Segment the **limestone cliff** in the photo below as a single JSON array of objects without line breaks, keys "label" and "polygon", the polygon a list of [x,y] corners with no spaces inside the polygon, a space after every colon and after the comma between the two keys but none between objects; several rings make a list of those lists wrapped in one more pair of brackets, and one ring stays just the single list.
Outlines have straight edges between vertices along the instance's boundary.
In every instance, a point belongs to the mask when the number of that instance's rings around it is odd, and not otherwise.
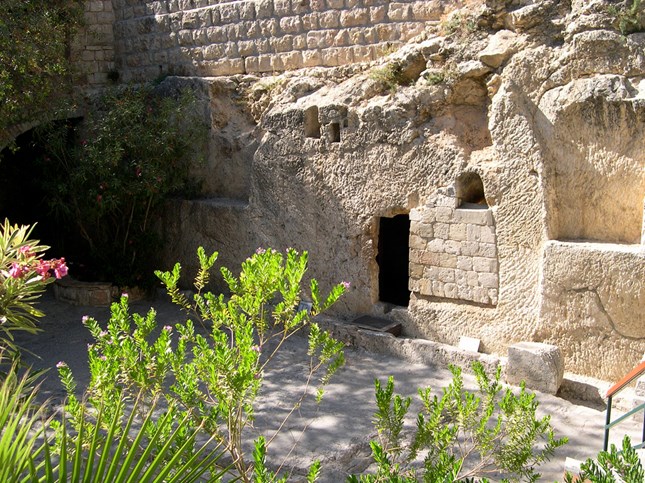
[{"label": "limestone cliff", "polygon": [[[462,335],[481,338],[484,351],[505,354],[508,345],[521,340],[549,342],[558,345],[566,356],[566,370],[614,380],[637,362],[645,351],[645,250],[641,239],[645,188],[645,32],[620,31],[629,2],[585,1],[490,2],[434,3],[442,12],[415,38],[372,61],[331,68],[308,68],[263,78],[247,74],[198,81],[214,124],[209,166],[200,168],[207,187],[203,199],[178,203],[167,218],[168,258],[194,267],[193,249],[200,244],[220,251],[227,265],[235,265],[258,246],[307,248],[311,254],[311,273],[328,284],[348,279],[353,284],[338,313],[348,318],[361,313],[382,313],[401,305],[389,315],[403,320],[406,334],[455,344]],[[407,264],[403,291],[410,289],[409,302],[389,301],[389,292],[400,280],[383,280],[387,264]],[[383,230],[401,230],[407,256],[390,262]],[[390,228],[386,221],[399,219],[399,228]],[[383,3],[363,1],[356,8]]]},{"label": "limestone cliff", "polygon": [[[166,265],[180,261],[188,277],[196,270],[196,247],[219,251],[221,263],[233,269],[258,247],[293,248],[310,251],[310,274],[323,282],[323,289],[345,279],[352,287],[336,308],[336,315],[348,319],[367,313],[401,320],[405,335],[456,344],[462,335],[481,339],[483,352],[505,355],[509,345],[523,340],[559,345],[565,357],[565,370],[614,381],[636,364],[645,351],[645,2],[626,0],[88,0],[86,9],[87,33],[73,51],[86,85],[96,90],[113,81],[163,80],[162,88],[188,87],[197,93],[211,125],[207,163],[194,167],[194,174],[203,181],[200,198],[170,203],[163,224]],[[15,126],[13,137],[31,126]]]}]

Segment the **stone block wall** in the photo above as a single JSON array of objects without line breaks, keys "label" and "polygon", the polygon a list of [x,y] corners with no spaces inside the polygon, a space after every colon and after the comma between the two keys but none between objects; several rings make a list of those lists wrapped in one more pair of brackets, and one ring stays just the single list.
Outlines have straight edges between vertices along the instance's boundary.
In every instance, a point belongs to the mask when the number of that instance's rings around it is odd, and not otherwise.
[{"label": "stone block wall", "polygon": [[412,210],[410,214],[410,290],[423,296],[462,300],[488,305],[497,305],[499,282],[496,237],[494,221],[491,210],[484,206],[457,207],[458,198],[440,195],[423,208]]},{"label": "stone block wall", "polygon": [[86,26],[78,35],[72,48],[72,59],[78,72],[82,77],[80,84],[91,87],[99,87],[108,83],[110,72],[114,72],[115,66],[114,35],[113,28],[115,17],[111,0],[88,0],[85,5],[84,19]]},{"label": "stone block wall", "polygon": [[144,79],[166,74],[210,76],[246,73],[277,72],[305,67],[342,65],[371,60],[423,32],[427,24],[439,22],[447,0],[248,0],[114,0],[116,22],[114,27],[119,68],[125,79]]}]

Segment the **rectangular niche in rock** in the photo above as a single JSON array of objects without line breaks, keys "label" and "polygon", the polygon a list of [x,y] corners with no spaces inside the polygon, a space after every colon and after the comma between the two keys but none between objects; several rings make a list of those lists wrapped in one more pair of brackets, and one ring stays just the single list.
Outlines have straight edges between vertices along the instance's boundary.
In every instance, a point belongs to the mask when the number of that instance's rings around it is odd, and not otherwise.
[{"label": "rectangular niche in rock", "polygon": [[305,110],[304,126],[305,132],[305,136],[309,138],[313,138],[318,139],[321,137],[321,124],[319,120],[318,107],[316,106],[312,106]]},{"label": "rectangular niche in rock", "polygon": [[341,132],[340,123],[335,122],[331,122],[329,126],[330,138],[331,142],[334,143],[339,143],[341,140]]}]

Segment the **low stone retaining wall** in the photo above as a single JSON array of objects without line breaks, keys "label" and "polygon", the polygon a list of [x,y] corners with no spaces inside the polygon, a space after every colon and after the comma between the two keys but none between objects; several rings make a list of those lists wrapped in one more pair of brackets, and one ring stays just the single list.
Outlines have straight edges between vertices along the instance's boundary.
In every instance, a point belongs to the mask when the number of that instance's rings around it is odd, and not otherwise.
[{"label": "low stone retaining wall", "polygon": [[320,317],[315,320],[326,330],[329,330],[334,337],[348,344],[359,347],[371,352],[398,357],[409,362],[445,367],[450,364],[457,366],[468,372],[472,372],[471,366],[474,361],[479,361],[484,367],[487,372],[495,371],[500,364],[504,370],[506,359],[498,356],[462,350],[455,346],[440,343],[424,339],[418,339],[402,337],[396,337],[389,333],[366,330],[350,324],[340,322],[336,319]]},{"label": "low stone retaining wall", "polygon": [[63,301],[73,305],[86,306],[109,306],[113,300],[114,297],[118,295],[118,288],[107,282],[89,282],[79,281],[70,277],[66,277],[56,281],[54,285],[54,295],[57,300]]}]

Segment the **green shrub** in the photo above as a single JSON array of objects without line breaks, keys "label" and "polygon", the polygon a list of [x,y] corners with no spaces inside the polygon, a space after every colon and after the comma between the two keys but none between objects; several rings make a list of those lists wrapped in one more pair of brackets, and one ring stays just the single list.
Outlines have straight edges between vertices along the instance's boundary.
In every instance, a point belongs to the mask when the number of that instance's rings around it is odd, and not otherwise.
[{"label": "green shrub", "polygon": [[441,23],[442,30],[445,35],[451,35],[459,37],[466,37],[474,33],[478,30],[477,18],[473,15],[467,13],[457,12],[450,15],[446,20]]},{"label": "green shrub", "polygon": [[369,73],[369,78],[380,83],[384,89],[388,90],[391,92],[395,92],[398,86],[405,84],[405,79],[403,75],[402,64],[398,61],[392,61],[379,68],[373,68]]},{"label": "green shrub", "polygon": [[581,466],[581,470],[578,476],[569,474],[565,475],[565,482],[572,483],[577,476],[576,481],[595,483],[642,483],[645,479],[645,473],[640,459],[637,453],[632,447],[629,436],[625,436],[622,443],[622,449],[619,451],[613,443],[608,451],[602,451],[597,455],[596,459],[587,459]]},{"label": "green shrub", "polygon": [[[41,129],[41,144],[47,149],[41,160],[43,187],[52,216],[60,226],[67,226],[66,237],[61,243],[75,248],[76,266],[82,264],[89,267],[90,273],[86,277],[113,282],[121,286],[147,286],[153,283],[153,268],[157,265],[162,241],[155,230],[164,202],[171,196],[191,194],[196,188],[189,175],[190,162],[203,156],[207,127],[199,116],[194,96],[187,92],[177,97],[162,96],[150,86],[109,89],[99,101],[95,111],[80,125],[73,127],[68,123],[50,125]],[[83,276],[73,265],[72,276]]]},{"label": "green shrub", "polygon": [[645,10],[642,6],[642,0],[626,0],[625,4],[621,9],[613,5],[608,7],[609,14],[613,16],[617,26],[623,35],[627,35],[631,33],[643,31],[645,28]]},{"label": "green shrub", "polygon": [[376,381],[377,412],[374,417],[380,440],[371,442],[373,456],[378,468],[376,474],[350,476],[349,482],[414,482],[418,481],[439,482],[472,481],[491,473],[500,473],[509,480],[536,481],[539,477],[535,467],[550,458],[556,449],[566,443],[566,438],[555,439],[549,417],[536,418],[537,401],[534,394],[527,393],[523,384],[517,396],[509,388],[502,390],[500,367],[491,379],[478,362],[473,367],[479,388],[476,394],[465,390],[460,369],[452,366],[453,380],[440,397],[432,396],[429,388],[418,390],[423,409],[417,415],[415,431],[404,441],[404,422],[412,399],[394,395],[394,380],[390,377],[385,387]]},{"label": "green shrub", "polygon": [[426,73],[424,77],[429,85],[449,84],[453,84],[456,80],[458,76],[457,72],[451,68],[447,67],[442,68],[444,69],[438,70],[430,71]]},{"label": "green shrub", "polygon": [[[273,250],[259,250],[245,261],[238,277],[224,267],[221,272],[230,290],[230,298],[204,291],[218,254],[207,255],[201,247],[197,252],[201,267],[194,283],[196,292],[190,301],[178,288],[181,267],[177,264],[170,272],[157,272],[173,301],[188,312],[191,318],[185,322],[163,327],[157,333],[156,313],[151,309],[146,316],[130,313],[127,295],[111,307],[112,314],[106,328],[93,319],[84,320],[95,341],[89,348],[90,383],[87,401],[96,409],[105,401],[103,410],[109,419],[123,394],[140,397],[144,403],[162,398],[170,419],[186,420],[220,443],[232,462],[231,473],[243,481],[250,481],[254,471],[269,475],[262,468],[264,456],[250,463],[243,446],[253,415],[254,403],[272,361],[286,340],[302,330],[307,330],[309,339],[307,387],[315,384],[314,375],[320,374],[317,395],[319,401],[330,377],[343,363],[342,345],[320,329],[310,318],[330,307],[344,292],[346,284],[335,285],[327,297],[322,297],[315,279],[310,282],[311,311],[298,308],[303,295],[301,285],[307,266],[308,255],[289,249],[284,255]],[[74,426],[79,434],[86,419],[82,404],[75,395],[75,383],[68,368],[62,365],[61,376],[68,393],[67,411]],[[256,450],[264,454],[271,440],[257,443]],[[306,389],[287,417],[299,407],[306,394]],[[195,329],[195,322],[202,326],[207,335]],[[161,437],[158,444],[165,445],[166,441]]]}]

